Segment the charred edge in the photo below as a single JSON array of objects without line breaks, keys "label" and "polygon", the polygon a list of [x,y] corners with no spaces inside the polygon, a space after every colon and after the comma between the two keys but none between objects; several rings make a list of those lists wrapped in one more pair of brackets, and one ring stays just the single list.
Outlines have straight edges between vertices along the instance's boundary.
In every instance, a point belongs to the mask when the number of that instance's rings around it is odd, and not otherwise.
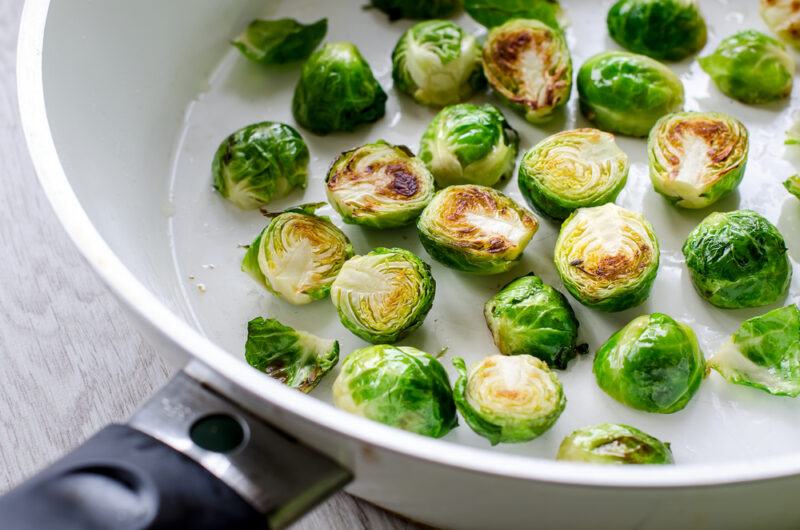
[{"label": "charred edge", "polygon": [[393,164],[386,166],[386,173],[392,178],[387,187],[392,192],[397,195],[407,198],[413,197],[419,190],[419,185],[417,177],[414,173],[408,171],[406,165],[402,164]]}]

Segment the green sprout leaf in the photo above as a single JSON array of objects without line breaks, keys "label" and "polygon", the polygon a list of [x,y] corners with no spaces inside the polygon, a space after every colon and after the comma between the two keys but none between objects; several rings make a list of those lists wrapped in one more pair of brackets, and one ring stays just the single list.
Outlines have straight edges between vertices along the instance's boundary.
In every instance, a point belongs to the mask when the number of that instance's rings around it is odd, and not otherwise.
[{"label": "green sprout leaf", "polygon": [[415,348],[384,345],[374,345],[351,352],[345,359],[333,386],[334,405],[344,410],[395,427],[419,434],[437,438],[442,437],[457,425],[456,409],[447,373],[436,358]]},{"label": "green sprout leaf", "polygon": [[573,432],[562,441],[557,454],[557,460],[601,464],[670,464],[674,463],[669,443],[662,442],[656,438],[640,430],[628,425],[604,423],[579,429]]},{"label": "green sprout leaf", "polygon": [[667,414],[677,412],[685,407],[697,391],[705,375],[705,362],[694,332],[687,326],[660,312],[636,318],[612,336],[596,353],[593,368],[597,383],[609,396],[633,408],[649,412]]},{"label": "green sprout leaf", "polygon": [[334,340],[324,339],[282,324],[277,320],[258,317],[248,322],[248,333],[245,349],[245,358],[250,365],[259,370],[291,387],[307,393],[315,388],[323,376],[329,372],[338,362],[339,350],[339,343]]},{"label": "green sprout leaf", "polygon": [[745,321],[709,361],[709,365],[727,380],[733,383],[753,387],[775,395],[797,397],[800,393],[800,310],[793,304]]},{"label": "green sprout leaf", "polygon": [[792,272],[784,239],[776,227],[761,215],[748,209],[724,213],[714,212],[704,219],[688,236],[683,246],[683,252],[695,288],[699,295],[719,308],[735,308],[756,307],[774,303],[783,297],[790,283]]},{"label": "green sprout leaf", "polygon": [[799,199],[800,199],[800,175],[793,175],[783,182],[783,184],[787,191]]},{"label": "green sprout leaf", "polygon": [[323,39],[327,31],[327,19],[322,19],[306,26],[293,19],[285,18],[274,20],[254,20],[248,26],[232,43],[244,56],[253,61],[264,64],[280,64],[304,59],[308,57]]},{"label": "green sprout leaf", "polygon": [[498,26],[512,19],[531,19],[538,20],[555,29],[560,29],[564,22],[562,9],[557,0],[464,0],[464,8],[471,18],[488,28]]}]

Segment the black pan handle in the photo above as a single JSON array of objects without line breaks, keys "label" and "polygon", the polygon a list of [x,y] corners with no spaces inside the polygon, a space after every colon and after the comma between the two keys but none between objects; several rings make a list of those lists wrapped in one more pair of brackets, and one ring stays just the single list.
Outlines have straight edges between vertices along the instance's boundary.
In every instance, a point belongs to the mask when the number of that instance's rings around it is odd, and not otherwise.
[{"label": "black pan handle", "polygon": [[283,528],[350,481],[351,475],[336,463],[251,415],[186,374],[181,372],[133,416],[129,425],[109,425],[73,451],[0,498],[0,526],[5,530],[160,530],[185,528],[195,530]]}]

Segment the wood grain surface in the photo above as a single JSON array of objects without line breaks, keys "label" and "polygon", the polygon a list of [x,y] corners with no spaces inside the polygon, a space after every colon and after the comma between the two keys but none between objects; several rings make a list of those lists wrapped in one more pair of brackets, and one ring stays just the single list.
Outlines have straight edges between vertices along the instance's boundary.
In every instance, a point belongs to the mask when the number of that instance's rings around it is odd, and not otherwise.
[{"label": "wood grain surface", "polygon": [[[0,491],[4,491],[77,444],[108,422],[123,422],[147,396],[167,380],[170,371],[128,321],[113,297],[101,284],[68,239],[40,190],[23,140],[17,106],[15,70],[16,39],[23,0],[0,1],[0,179],[0,243],[2,250],[0,270],[0,359]],[[340,492],[293,526],[293,530],[328,529],[410,529],[419,527]]]}]

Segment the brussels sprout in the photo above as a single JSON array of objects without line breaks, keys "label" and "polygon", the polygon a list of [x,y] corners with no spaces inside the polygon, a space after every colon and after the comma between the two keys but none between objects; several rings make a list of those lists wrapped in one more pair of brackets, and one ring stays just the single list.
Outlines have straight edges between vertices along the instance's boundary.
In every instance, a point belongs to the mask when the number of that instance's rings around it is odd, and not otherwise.
[{"label": "brussels sprout", "polygon": [[520,355],[529,354],[546,362],[549,366],[560,369],[565,369],[569,361],[579,353],[585,353],[589,347],[585,344],[577,345],[579,323],[565,296],[533,274],[529,274],[510,282],[484,305],[484,316],[498,348],[504,355]]},{"label": "brussels sprout", "polygon": [[339,343],[334,340],[323,339],[306,332],[294,329],[275,320],[258,317],[248,322],[248,333],[245,348],[245,358],[250,365],[289,386],[307,393],[314,389],[322,378],[337,364],[339,356]]},{"label": "brussels sprout", "polygon": [[439,187],[444,187],[456,184],[475,184],[492,186],[509,178],[513,171],[519,143],[519,138],[515,130],[510,126],[501,112],[495,107],[488,104],[481,106],[470,104],[460,104],[447,107],[438,113],[422,136],[419,156],[428,167]]},{"label": "brussels sprout", "polygon": [[239,49],[244,56],[253,61],[265,64],[280,64],[307,58],[323,39],[327,31],[327,19],[322,19],[312,24],[304,25],[293,19],[286,18],[275,20],[255,20],[250,23],[244,32],[231,43]]},{"label": "brussels sprout", "polygon": [[799,199],[800,199],[800,175],[793,175],[783,182],[784,187],[793,195]]},{"label": "brussels sprout", "polygon": [[665,443],[646,433],[629,425],[604,423],[579,429],[573,432],[563,440],[559,448],[557,456],[557,460],[603,464],[670,464],[674,463],[669,443]]},{"label": "brussels sprout", "polygon": [[800,393],[800,310],[793,304],[745,321],[708,362],[709,366],[715,370],[729,382],[756,388],[774,395],[797,397]]},{"label": "brussels sprout", "polygon": [[561,132],[544,139],[524,155],[518,173],[518,184],[529,205],[541,213],[556,220],[563,220],[578,208],[596,206],[614,201],[626,184],[629,168],[628,156],[616,145],[613,135],[591,128],[583,128]]},{"label": "brussels sprout", "polygon": [[598,54],[588,59],[578,71],[577,82],[581,110],[585,117],[604,130],[639,137],[646,136],[652,127],[662,115],[681,110],[684,102],[684,90],[680,79],[666,66],[646,56],[623,52],[610,51]]},{"label": "brussels sprout", "polygon": [[509,270],[520,260],[525,248],[538,229],[538,223],[529,213],[499,191],[487,187],[474,185],[459,185],[446,188],[437,193],[421,215],[417,223],[418,233],[423,246],[432,257],[447,266],[461,271],[479,274],[498,274]]},{"label": "brussels sprout", "polygon": [[492,444],[525,442],[540,436],[552,426],[565,408],[566,400],[562,386],[555,373],[549,370],[545,362],[529,355],[506,356],[492,355],[473,366],[468,373],[464,360],[458,356],[452,360],[459,374],[454,387],[454,398],[458,410],[472,430],[489,440]]},{"label": "brussels sprout", "polygon": [[554,29],[559,29],[562,24],[563,12],[557,0],[464,0],[464,9],[474,20],[488,28],[498,26],[512,19],[538,19]]},{"label": "brussels sprout", "polygon": [[336,131],[351,131],[361,124],[370,123],[383,117],[385,110],[386,94],[375,78],[368,64],[354,45],[348,42],[326,43],[321,49],[313,53],[305,63],[292,100],[292,112],[297,123],[315,133],[323,135]]},{"label": "brussels sprout", "polygon": [[701,67],[712,79],[720,91],[732,98],[748,104],[764,103],[788,97],[791,93],[795,68],[795,61],[780,41],[755,30],[745,30],[723,39],[715,51],[711,54],[698,60]]},{"label": "brussels sprout", "polygon": [[569,100],[572,84],[572,66],[570,54],[561,30],[554,29],[539,21],[530,19],[514,19],[492,29],[489,33],[483,51],[483,61],[484,73],[494,91],[515,110],[521,113],[528,122],[539,124],[547,121]]},{"label": "brussels sprout", "polygon": [[699,295],[719,308],[739,308],[763,306],[778,301],[788,289],[792,272],[784,239],[776,227],[758,213],[748,210],[740,210],[726,213],[717,212],[710,214],[689,234],[683,246],[683,252],[694,285]]},{"label": "brussels sprout", "polygon": [[400,347],[388,345],[375,345],[353,351],[344,360],[340,372],[333,385],[333,398],[336,406],[349,412],[395,427],[423,435],[439,438],[458,425],[452,391],[446,371],[434,357],[413,347]]},{"label": "brussels sprout", "polygon": [[684,112],[671,114],[661,118],[651,130],[648,141],[648,150],[650,178],[656,191],[661,194],[671,203],[679,207],[697,209],[709,206],[736,189],[744,175],[748,152],[748,131],[740,121],[730,115],[719,113]]},{"label": "brussels sprout", "polygon": [[779,38],[797,48],[800,48],[800,5],[794,0],[760,0],[760,12],[763,19],[769,28],[778,35]]},{"label": "brussels sprout", "polygon": [[394,343],[418,328],[431,308],[435,293],[435,282],[430,272],[430,267],[411,252],[398,248],[383,248],[379,247],[365,255],[354,257],[346,262],[331,286],[331,299],[338,312],[342,324],[354,334],[366,341],[374,343]]},{"label": "brussels sprout", "polygon": [[326,177],[327,198],[345,222],[378,229],[394,228],[411,224],[431,200],[434,194],[434,180],[424,163],[405,146],[395,146],[381,140],[342,153],[333,163]]},{"label": "brussels sprout", "polygon": [[659,245],[652,226],[642,215],[609,203],[598,207],[578,209],[563,223],[556,243],[554,258],[556,268],[567,290],[581,303],[592,308],[608,312],[621,311],[638,305],[646,300],[656,277],[660,258]]},{"label": "brussels sprout", "polygon": [[618,0],[610,9],[607,16],[607,24],[610,36],[623,47],[633,52],[649,56],[656,59],[675,61],[683,59],[699,50],[705,45],[707,37],[706,24],[695,0]]},{"label": "brussels sprout", "polygon": [[317,216],[313,213],[325,203],[316,203],[297,207],[275,215],[271,222],[256,238],[249,248],[242,262],[242,269],[276,296],[296,305],[306,304],[327,297],[332,283],[346,260],[353,256],[353,248],[347,236],[326,217]]},{"label": "brussels sprout", "polygon": [[481,48],[475,37],[465,32],[453,22],[440,20],[419,22],[403,34],[394,49],[392,56],[392,76],[397,89],[410,95],[418,102],[425,105],[442,106],[466,100],[477,90],[485,86],[481,62]]},{"label": "brussels sprout", "polygon": [[636,409],[657,413],[673,413],[684,408],[697,391],[705,375],[705,362],[694,332],[687,325],[677,322],[665,314],[654,313],[638,317],[611,336],[597,352],[594,360],[593,369],[598,385],[610,396],[620,402]]},{"label": "brussels sprout", "polygon": [[385,13],[391,21],[397,20],[402,18],[415,19],[430,19],[446,17],[452,14],[459,6],[461,0],[427,0],[423,1],[415,0],[370,0],[366,8],[375,8]]},{"label": "brussels sprout", "polygon": [[284,197],[295,188],[306,188],[309,157],[309,151],[303,139],[295,129],[285,124],[272,122],[261,122],[241,128],[226,138],[220,145],[216,152],[212,162],[213,186],[221,195],[242,209],[253,209],[263,205],[274,199]]}]

